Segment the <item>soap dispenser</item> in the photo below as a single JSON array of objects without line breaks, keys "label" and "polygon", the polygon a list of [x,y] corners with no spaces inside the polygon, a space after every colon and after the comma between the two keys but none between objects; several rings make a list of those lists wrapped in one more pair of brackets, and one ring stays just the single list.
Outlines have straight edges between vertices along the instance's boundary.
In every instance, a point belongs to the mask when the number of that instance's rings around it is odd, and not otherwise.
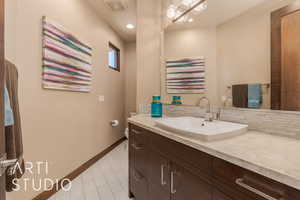
[{"label": "soap dispenser", "polygon": [[163,110],[162,106],[163,108],[161,101],[161,97],[159,96],[153,96],[152,100],[151,109],[151,116],[155,118],[159,118],[162,117]]}]

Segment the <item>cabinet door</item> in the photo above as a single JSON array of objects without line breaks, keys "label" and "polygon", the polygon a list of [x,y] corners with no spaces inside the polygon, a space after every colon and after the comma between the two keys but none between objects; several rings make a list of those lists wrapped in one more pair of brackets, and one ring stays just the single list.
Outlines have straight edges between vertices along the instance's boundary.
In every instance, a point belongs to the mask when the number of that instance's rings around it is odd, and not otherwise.
[{"label": "cabinet door", "polygon": [[143,176],[147,177],[147,173],[149,158],[148,140],[147,133],[146,131],[140,128],[135,126],[131,126],[130,133],[130,147],[132,154],[133,164],[133,168],[141,173]]},{"label": "cabinet door", "polygon": [[148,187],[148,181],[146,177],[141,174],[141,173],[136,170],[133,170],[132,179],[132,191],[135,200],[152,200],[147,196],[149,196]]},{"label": "cabinet door", "polygon": [[212,186],[209,184],[205,182],[196,175],[180,166],[176,165],[172,165],[171,169],[170,176],[171,199],[174,200],[211,200],[212,198]]},{"label": "cabinet door", "polygon": [[137,146],[137,145],[141,145],[137,143],[135,147],[130,147],[134,149],[133,152],[134,157],[132,158],[134,159],[133,163],[133,191],[134,199],[137,200],[148,200],[148,177],[148,172],[149,154],[145,148],[141,146]]},{"label": "cabinet door", "polygon": [[214,190],[213,195],[213,200],[234,200],[230,198],[229,197],[222,193],[217,190]]},{"label": "cabinet door", "polygon": [[149,195],[151,200],[170,200],[170,164],[169,160],[159,154],[155,152],[151,152],[150,154],[150,158],[149,167],[150,168],[149,175]]}]

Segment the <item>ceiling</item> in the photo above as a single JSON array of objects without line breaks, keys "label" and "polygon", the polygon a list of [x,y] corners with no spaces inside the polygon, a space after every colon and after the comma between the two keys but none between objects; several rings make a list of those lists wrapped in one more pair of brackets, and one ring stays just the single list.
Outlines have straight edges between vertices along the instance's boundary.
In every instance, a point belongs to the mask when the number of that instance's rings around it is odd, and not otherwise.
[{"label": "ceiling", "polygon": [[124,41],[128,42],[132,42],[136,40],[136,29],[127,29],[126,26],[128,24],[132,24],[136,27],[136,0],[129,0],[128,8],[126,10],[122,11],[112,11],[104,2],[104,0],[87,0],[91,5],[106,22],[115,30]]},{"label": "ceiling", "polygon": [[[249,9],[259,5],[270,0],[208,0],[208,8],[204,11],[198,15],[194,16],[194,22],[190,23],[178,24],[173,24],[167,28],[169,29],[180,29],[189,28],[197,26],[215,26],[220,24],[228,20],[241,14]],[[129,6],[127,10],[121,11],[112,11],[104,2],[104,0],[87,0],[95,9],[103,19],[107,21],[110,25],[120,36],[123,40],[127,42],[131,42],[135,41],[136,37],[136,29],[127,29],[126,25],[130,23],[136,25],[136,8],[137,0],[129,0]],[[165,11],[167,6],[172,0],[163,0],[165,9]],[[273,1],[282,1],[280,0],[271,0]]]}]

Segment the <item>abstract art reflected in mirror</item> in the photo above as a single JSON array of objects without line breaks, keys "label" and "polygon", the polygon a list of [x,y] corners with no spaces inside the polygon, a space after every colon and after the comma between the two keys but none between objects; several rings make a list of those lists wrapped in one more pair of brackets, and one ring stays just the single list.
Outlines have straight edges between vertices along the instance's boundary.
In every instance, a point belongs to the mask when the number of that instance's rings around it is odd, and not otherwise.
[{"label": "abstract art reflected in mirror", "polygon": [[166,61],[166,88],[168,94],[200,94],[204,92],[205,88],[205,60],[202,56],[197,58],[189,58],[173,60]]},{"label": "abstract art reflected in mirror", "polygon": [[48,89],[63,90],[81,92],[90,92],[91,88],[92,73],[92,48],[80,40],[68,31],[62,26],[55,22],[43,16],[43,88]]}]

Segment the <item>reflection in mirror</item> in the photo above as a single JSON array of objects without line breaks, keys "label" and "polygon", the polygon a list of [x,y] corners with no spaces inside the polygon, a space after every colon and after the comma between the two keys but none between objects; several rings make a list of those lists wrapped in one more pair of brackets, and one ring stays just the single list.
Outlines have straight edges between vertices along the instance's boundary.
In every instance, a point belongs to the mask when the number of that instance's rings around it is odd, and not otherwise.
[{"label": "reflection in mirror", "polygon": [[[296,11],[300,9],[299,0],[255,0],[247,1],[229,0],[225,1],[211,0],[204,1],[196,0],[189,0],[190,5],[186,7],[181,5],[187,2],[183,0],[169,0],[165,6],[167,26],[164,33],[164,61],[161,72],[161,92],[164,103],[172,103],[173,96],[180,96],[184,105],[198,105],[200,98],[204,96],[210,99],[211,104],[216,106],[261,109],[300,110],[300,87],[297,66],[299,56],[296,52],[300,52],[297,35],[300,30],[300,20],[296,20],[300,15]],[[282,36],[276,40],[276,45],[271,37],[274,33],[270,26],[275,24],[280,27],[274,35]],[[288,10],[285,15],[294,14],[285,18],[275,13],[282,13],[282,9]],[[197,12],[192,9],[199,2],[203,9]],[[289,9],[284,8],[289,5]]]},{"label": "reflection in mirror", "polygon": [[271,98],[272,109],[298,111],[300,111],[300,50],[300,42],[299,38],[300,30],[300,3],[298,2],[289,6],[285,8],[280,9],[272,13],[272,82],[272,100]]}]

